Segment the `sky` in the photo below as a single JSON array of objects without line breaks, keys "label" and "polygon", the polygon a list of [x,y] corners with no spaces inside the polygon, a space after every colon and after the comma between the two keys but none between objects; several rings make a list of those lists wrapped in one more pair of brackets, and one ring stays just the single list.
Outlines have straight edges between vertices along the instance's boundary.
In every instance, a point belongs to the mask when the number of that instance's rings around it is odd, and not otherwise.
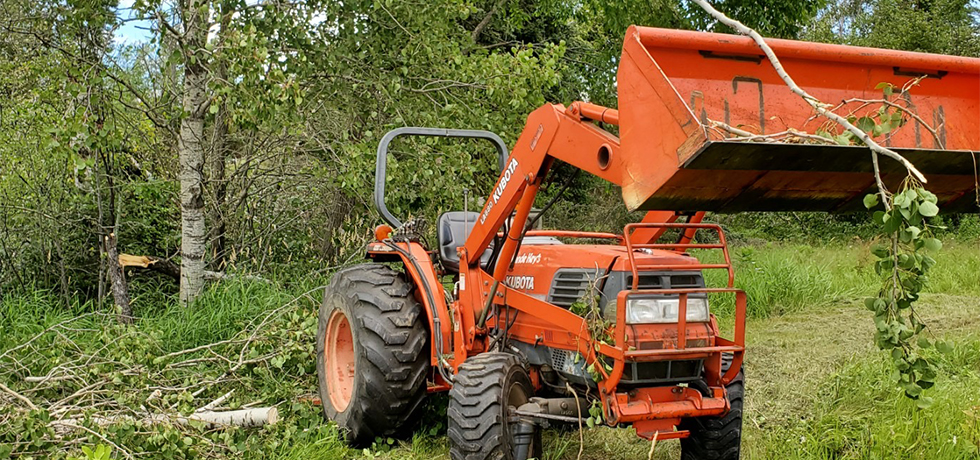
[{"label": "sky", "polygon": [[152,24],[149,20],[131,20],[135,15],[132,10],[133,0],[120,0],[116,13],[119,18],[125,21],[115,32],[114,41],[118,44],[136,44],[145,42],[149,40],[151,36],[150,28]]}]

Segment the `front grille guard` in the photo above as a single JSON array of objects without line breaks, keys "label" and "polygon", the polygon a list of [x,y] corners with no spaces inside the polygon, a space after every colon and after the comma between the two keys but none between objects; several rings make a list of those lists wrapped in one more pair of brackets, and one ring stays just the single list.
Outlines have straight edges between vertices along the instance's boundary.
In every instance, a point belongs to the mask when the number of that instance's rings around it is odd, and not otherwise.
[{"label": "front grille guard", "polygon": [[[596,347],[598,354],[613,359],[612,369],[608,370],[601,366],[597,366],[603,377],[599,387],[604,395],[614,395],[617,387],[622,379],[626,361],[653,361],[699,359],[704,359],[706,380],[709,386],[723,386],[729,384],[740,371],[745,347],[746,294],[741,290],[734,288],[734,274],[723,230],[718,225],[698,223],[637,223],[626,225],[624,232],[624,242],[627,248],[629,267],[633,275],[633,289],[621,291],[617,297],[616,319],[613,331],[614,345],[601,344]],[[630,350],[626,338],[626,302],[631,295],[677,295],[679,300],[676,347],[653,350]],[[691,294],[733,294],[735,298],[735,319],[733,339],[729,340],[718,335],[714,337],[714,346],[687,348],[687,300]],[[638,290],[639,272],[645,269],[668,270],[691,270],[723,269],[728,271],[727,288],[703,288]],[[686,249],[717,249],[722,251],[725,264],[704,264],[700,263],[669,265],[643,265],[636,262],[634,252],[645,249],[687,250]],[[719,243],[632,243],[630,237],[632,231],[639,228],[666,229],[680,229],[686,233],[689,228],[694,232],[705,229],[717,231]],[[731,354],[731,363],[728,369],[722,374],[722,358],[724,354]]]}]

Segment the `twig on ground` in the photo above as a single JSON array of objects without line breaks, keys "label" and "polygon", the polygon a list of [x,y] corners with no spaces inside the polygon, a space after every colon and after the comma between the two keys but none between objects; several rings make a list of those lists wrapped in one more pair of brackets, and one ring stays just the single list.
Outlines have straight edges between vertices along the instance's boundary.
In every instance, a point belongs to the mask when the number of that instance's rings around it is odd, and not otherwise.
[{"label": "twig on ground", "polygon": [[21,401],[26,405],[32,410],[39,410],[37,406],[29,399],[18,393],[12,390],[2,383],[0,383],[0,390],[4,391],[17,399]]},{"label": "twig on ground", "polygon": [[85,426],[66,420],[55,420],[50,423],[51,426],[58,425],[70,428],[79,429],[87,432],[101,439],[111,446],[118,452],[122,453],[127,459],[135,460],[135,458],[128,450],[124,449],[101,434]]}]

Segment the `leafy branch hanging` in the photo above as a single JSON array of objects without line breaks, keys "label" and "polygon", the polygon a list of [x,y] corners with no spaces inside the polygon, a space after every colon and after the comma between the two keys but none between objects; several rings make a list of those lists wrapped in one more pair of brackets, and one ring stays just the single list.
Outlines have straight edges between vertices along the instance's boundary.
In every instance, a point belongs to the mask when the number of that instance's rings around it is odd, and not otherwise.
[{"label": "leafy branch hanging", "polygon": [[[716,10],[705,0],[693,1],[721,23],[752,39],[762,50],[783,82],[809,105],[816,114],[828,120],[813,134],[791,129],[771,136],[762,136],[712,120],[710,126],[738,136],[735,140],[850,145],[864,145],[870,149],[877,192],[863,198],[867,209],[885,208],[874,212],[873,220],[879,226],[881,238],[889,244],[873,246],[872,252],[876,257],[875,270],[883,282],[876,296],[865,300],[865,304],[874,314],[876,344],[883,350],[889,350],[895,367],[892,378],[908,397],[917,400],[919,408],[927,408],[933,401],[921,392],[932,387],[936,377],[935,365],[920,351],[934,346],[941,352],[949,352],[951,348],[946,342],[930,340],[920,334],[927,328],[913,306],[928,281],[927,273],[937,262],[930,255],[941,249],[942,243],[933,235],[934,221],[939,212],[937,196],[925,189],[926,178],[911,162],[892,150],[877,143],[873,138],[888,135],[911,120],[923,127],[932,135],[938,148],[944,148],[938,129],[927,124],[908,104],[904,106],[886,99],[896,93],[905,95],[925,77],[914,78],[898,89],[890,83],[882,82],[875,88],[882,90],[884,98],[877,100],[854,98],[843,101],[837,106],[826,104],[799,87],[785,70],[774,52],[756,31]],[[879,154],[894,159],[904,166],[908,175],[893,194],[880,177]],[[858,103],[857,108],[843,115],[836,112]]]}]

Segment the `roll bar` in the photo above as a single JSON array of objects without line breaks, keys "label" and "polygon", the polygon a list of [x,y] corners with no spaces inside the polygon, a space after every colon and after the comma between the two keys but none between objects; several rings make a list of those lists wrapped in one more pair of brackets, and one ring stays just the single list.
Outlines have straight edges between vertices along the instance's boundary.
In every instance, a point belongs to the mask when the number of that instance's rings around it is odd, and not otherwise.
[{"label": "roll bar", "polygon": [[402,127],[387,132],[380,141],[377,152],[376,173],[373,198],[376,206],[381,216],[387,223],[396,228],[401,226],[402,222],[390,213],[386,206],[384,199],[388,148],[390,143],[398,136],[414,136],[483,139],[493,143],[498,153],[498,170],[502,171],[509,154],[507,146],[499,136],[492,132],[481,130],[446,129],[438,128],[412,127]]}]

